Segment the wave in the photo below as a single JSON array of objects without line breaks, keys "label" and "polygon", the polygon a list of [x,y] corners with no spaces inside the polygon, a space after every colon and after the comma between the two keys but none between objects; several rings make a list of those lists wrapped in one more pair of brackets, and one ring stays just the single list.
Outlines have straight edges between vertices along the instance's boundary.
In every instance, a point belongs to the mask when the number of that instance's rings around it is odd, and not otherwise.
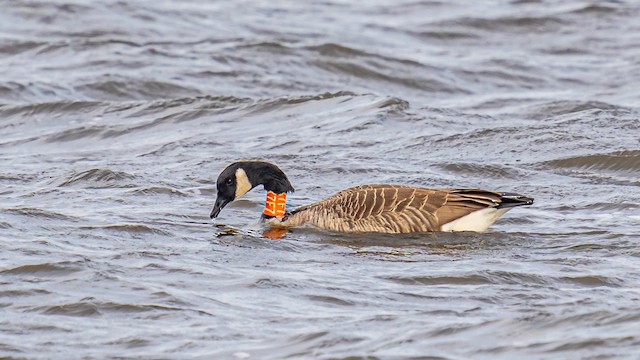
[{"label": "wave", "polygon": [[480,271],[476,273],[466,274],[457,276],[451,275],[441,275],[427,276],[423,275],[413,276],[384,276],[381,278],[397,283],[407,285],[449,285],[453,286],[464,285],[508,284],[510,285],[517,284],[530,286],[531,285],[543,285],[548,286],[552,284],[562,283],[569,284],[579,287],[620,287],[624,281],[618,278],[599,275],[569,276],[564,276],[558,277],[507,271]]},{"label": "wave", "polygon": [[0,270],[0,274],[23,275],[29,275],[41,277],[56,277],[63,276],[84,270],[80,262],[72,262],[64,261],[66,262],[34,264],[23,265],[3,270]]},{"label": "wave", "polygon": [[627,112],[631,109],[617,105],[599,101],[560,100],[536,105],[530,106],[524,109],[523,114],[526,118],[541,120],[555,117],[563,115],[591,110],[619,110]]},{"label": "wave", "polygon": [[24,207],[6,208],[2,209],[3,212],[14,214],[27,216],[31,217],[48,219],[53,220],[57,220],[78,221],[78,218],[68,215],[54,211],[31,207],[26,207],[22,206]]},{"label": "wave", "polygon": [[154,311],[182,311],[197,312],[202,314],[206,314],[205,312],[155,304],[129,304],[113,302],[107,302],[87,299],[83,301],[47,306],[41,306],[33,308],[30,310],[47,314],[86,317],[91,317],[100,316],[108,313],[119,314],[125,314],[140,313]]},{"label": "wave", "polygon": [[633,173],[637,175],[640,168],[640,150],[628,150],[602,154],[596,154],[571,157],[548,161],[543,163],[551,168],[570,169],[591,170],[611,172]]},{"label": "wave", "polygon": [[188,196],[188,194],[175,188],[159,186],[147,186],[131,190],[129,193],[135,195],[141,195],[145,196],[152,195],[161,195],[182,196],[180,197]]},{"label": "wave", "polygon": [[24,41],[20,40],[4,40],[0,45],[0,54],[9,55],[15,55],[30,51],[34,49],[38,48],[44,45],[46,43],[37,41],[29,40]]},{"label": "wave", "polygon": [[447,172],[452,172],[456,174],[481,178],[497,178],[516,179],[524,176],[524,172],[520,169],[514,166],[506,166],[494,164],[468,163],[441,163],[436,165]]},{"label": "wave", "polygon": [[[52,134],[46,135],[41,138],[44,142],[52,143],[59,142],[67,142],[94,137],[98,137],[102,134],[106,132],[108,128],[106,125],[88,125],[65,130],[56,132]],[[33,138],[26,140],[34,140]]]},{"label": "wave", "polygon": [[122,171],[115,171],[107,169],[94,168],[80,172],[74,172],[58,180],[58,186],[63,187],[75,185],[86,185],[91,188],[102,187],[113,187],[119,185],[116,187],[130,187],[135,186],[128,181],[136,179],[136,176]]},{"label": "wave", "polygon": [[479,275],[468,275],[466,276],[391,276],[383,277],[383,279],[404,285],[441,285],[445,284],[456,285],[478,285],[491,284],[492,282],[487,277]]},{"label": "wave", "polygon": [[132,234],[154,234],[170,236],[170,233],[149,225],[136,223],[123,223],[121,224],[98,225],[92,226],[82,226],[81,229],[96,230],[106,230],[111,231],[124,232]]},{"label": "wave", "polygon": [[106,103],[94,101],[70,100],[61,100],[63,101],[47,102],[30,104],[14,105],[7,105],[0,107],[0,115],[4,117],[10,117],[14,116],[23,117],[29,117],[37,115],[50,115],[61,116],[61,114],[70,113],[74,114],[80,112],[84,113],[94,111],[100,109],[105,106]]},{"label": "wave", "polygon": [[75,90],[92,98],[104,100],[119,101],[124,100],[128,101],[133,100],[151,100],[181,96],[188,96],[201,95],[198,89],[166,81],[161,81],[145,79],[129,79],[106,79],[92,82],[76,86]]},{"label": "wave", "polygon": [[596,3],[578,4],[576,8],[568,11],[567,13],[571,14],[582,15],[592,15],[597,17],[624,11],[622,5],[611,2],[608,3],[605,2],[601,3]]},{"label": "wave", "polygon": [[430,25],[435,27],[449,29],[469,28],[473,30],[468,32],[478,31],[476,30],[504,33],[514,33],[533,32],[537,33],[544,32],[550,32],[556,30],[568,22],[560,17],[550,16],[502,16],[500,17],[487,18],[471,17],[461,18],[439,22],[435,22]]}]

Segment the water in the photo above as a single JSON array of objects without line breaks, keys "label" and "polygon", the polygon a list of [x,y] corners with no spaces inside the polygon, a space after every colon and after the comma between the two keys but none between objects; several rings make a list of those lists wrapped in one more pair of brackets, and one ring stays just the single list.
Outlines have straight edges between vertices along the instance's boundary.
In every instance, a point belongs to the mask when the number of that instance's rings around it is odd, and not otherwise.
[{"label": "water", "polygon": [[[638,231],[640,224],[640,91],[640,4],[634,1],[400,1],[348,2],[44,1],[0,2],[0,358],[226,358],[231,359],[342,358],[636,358],[640,356],[640,285]],[[315,201],[346,187],[374,181],[438,187],[472,187],[519,192],[536,198],[536,205],[511,211],[488,232],[403,235],[343,235],[305,229],[294,231],[281,240],[262,239],[259,218],[265,193],[257,190],[227,207],[213,224],[207,219],[215,198],[215,178],[226,165],[241,158],[273,161],[287,173],[297,191],[289,197],[291,207]]]}]

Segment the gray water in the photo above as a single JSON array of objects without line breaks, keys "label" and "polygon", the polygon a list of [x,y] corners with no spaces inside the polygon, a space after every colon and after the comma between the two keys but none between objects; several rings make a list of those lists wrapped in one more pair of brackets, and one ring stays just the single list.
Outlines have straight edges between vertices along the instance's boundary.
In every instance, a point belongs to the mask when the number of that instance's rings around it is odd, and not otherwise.
[{"label": "gray water", "polygon": [[[483,359],[506,358],[636,359],[640,357],[640,283],[638,233],[640,226],[640,3],[636,1],[269,1],[0,1],[0,357],[39,359],[59,358],[334,359]],[[446,233],[402,235],[338,234],[308,229],[295,230],[280,240],[264,239],[259,217],[266,194],[259,188],[226,208],[214,223],[207,219],[215,198],[215,178],[226,165],[240,159],[266,159],[286,171],[297,191],[289,196],[289,208],[321,199],[344,188],[365,183],[396,183],[432,187],[476,187],[535,196],[534,206],[514,209],[485,233]]]}]

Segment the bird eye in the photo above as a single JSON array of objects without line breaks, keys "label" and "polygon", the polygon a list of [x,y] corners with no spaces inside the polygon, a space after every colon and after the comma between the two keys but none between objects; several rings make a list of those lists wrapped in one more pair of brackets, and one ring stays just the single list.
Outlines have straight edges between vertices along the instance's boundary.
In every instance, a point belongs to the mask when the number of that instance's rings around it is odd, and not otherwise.
[{"label": "bird eye", "polygon": [[227,185],[231,185],[233,182],[232,178],[228,178],[226,181],[226,183]]}]

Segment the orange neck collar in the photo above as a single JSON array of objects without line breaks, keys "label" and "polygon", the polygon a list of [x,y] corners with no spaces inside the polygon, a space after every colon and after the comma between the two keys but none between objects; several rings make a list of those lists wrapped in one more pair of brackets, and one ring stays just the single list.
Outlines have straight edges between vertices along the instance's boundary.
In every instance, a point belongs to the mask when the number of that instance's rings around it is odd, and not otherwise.
[{"label": "orange neck collar", "polygon": [[286,211],[286,193],[277,194],[271,191],[268,191],[266,197],[266,202],[265,207],[262,213],[267,216],[272,217],[284,216]]}]

